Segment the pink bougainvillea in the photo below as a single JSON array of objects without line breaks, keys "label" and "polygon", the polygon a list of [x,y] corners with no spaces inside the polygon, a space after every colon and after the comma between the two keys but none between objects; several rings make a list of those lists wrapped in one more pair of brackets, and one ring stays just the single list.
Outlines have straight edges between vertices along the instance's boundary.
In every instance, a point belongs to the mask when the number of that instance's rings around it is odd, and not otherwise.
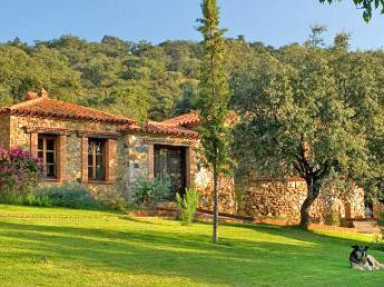
[{"label": "pink bougainvillea", "polygon": [[29,152],[23,150],[19,147],[13,147],[9,149],[5,149],[0,146],[0,192],[5,190],[13,192],[14,191],[20,191],[32,181],[36,180],[41,169],[39,159],[32,157]]}]

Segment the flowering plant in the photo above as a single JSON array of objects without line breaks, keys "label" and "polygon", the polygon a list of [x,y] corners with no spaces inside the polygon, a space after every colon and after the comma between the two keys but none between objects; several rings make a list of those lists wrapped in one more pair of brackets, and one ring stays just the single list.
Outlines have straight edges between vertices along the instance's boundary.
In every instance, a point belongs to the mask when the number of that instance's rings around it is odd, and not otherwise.
[{"label": "flowering plant", "polygon": [[33,183],[37,182],[38,177],[41,167],[40,160],[31,156],[29,152],[23,150],[19,147],[13,147],[9,149],[5,149],[0,147],[0,190],[2,193],[7,191],[12,192],[21,193]]}]

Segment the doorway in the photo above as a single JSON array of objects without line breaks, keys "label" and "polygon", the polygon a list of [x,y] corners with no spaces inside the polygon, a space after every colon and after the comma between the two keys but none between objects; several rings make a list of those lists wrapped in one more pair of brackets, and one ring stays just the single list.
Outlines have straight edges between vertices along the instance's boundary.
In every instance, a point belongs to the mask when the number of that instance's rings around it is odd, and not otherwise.
[{"label": "doorway", "polygon": [[176,195],[177,193],[184,197],[186,186],[186,147],[176,147],[170,146],[154,145],[154,177],[168,177],[171,182],[171,199],[176,199]]}]

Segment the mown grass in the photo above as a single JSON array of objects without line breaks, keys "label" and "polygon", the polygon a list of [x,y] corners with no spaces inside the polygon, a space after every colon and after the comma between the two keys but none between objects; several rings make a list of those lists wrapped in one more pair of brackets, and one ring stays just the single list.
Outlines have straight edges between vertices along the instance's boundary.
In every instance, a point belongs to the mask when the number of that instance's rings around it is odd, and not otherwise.
[{"label": "mown grass", "polygon": [[[179,222],[159,219],[136,219],[114,213],[46,208],[47,209],[0,205],[0,286],[382,286],[384,271],[366,272],[353,270],[349,267],[348,260],[350,245],[368,241],[367,237],[354,235],[352,240],[346,235],[341,235],[330,232],[309,232],[294,228],[287,228],[262,225],[221,225],[220,230],[220,245],[213,245],[210,238],[211,228],[209,224],[196,224],[190,227],[181,226]],[[384,261],[384,252],[371,251],[379,260]]]}]

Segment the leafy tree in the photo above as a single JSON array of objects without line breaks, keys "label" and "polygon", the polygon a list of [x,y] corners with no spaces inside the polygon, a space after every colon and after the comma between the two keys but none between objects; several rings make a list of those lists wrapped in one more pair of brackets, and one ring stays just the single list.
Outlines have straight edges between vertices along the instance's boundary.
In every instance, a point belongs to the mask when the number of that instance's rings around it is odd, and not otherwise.
[{"label": "leafy tree", "polygon": [[228,159],[227,153],[228,147],[226,120],[228,112],[228,105],[230,96],[228,86],[228,76],[225,70],[225,48],[223,36],[224,31],[219,28],[219,10],[217,6],[216,0],[203,0],[201,5],[204,18],[199,20],[201,24],[199,30],[202,34],[204,38],[204,56],[201,68],[201,89],[199,97],[197,101],[197,105],[201,118],[201,127],[200,132],[202,145],[207,164],[213,169],[213,202],[214,208],[213,231],[213,241],[215,244],[218,240],[218,179],[225,169]]},{"label": "leafy tree", "polygon": [[[367,22],[369,22],[372,17],[372,11],[376,9],[380,9],[380,13],[384,15],[384,0],[352,0],[354,4],[358,7],[363,9],[364,10],[363,15],[363,19]],[[322,3],[332,3],[338,1],[344,1],[342,0],[318,0]]]},{"label": "leafy tree", "polygon": [[[238,150],[246,150],[245,155],[250,156],[250,149],[253,153],[253,161],[248,168],[287,177],[299,175],[306,181],[308,193],[301,207],[301,218],[300,225],[307,228],[310,221],[309,216],[310,207],[320,194],[328,177],[335,173],[346,179],[368,179],[379,170],[378,150],[369,146],[383,138],[382,103],[383,86],[380,82],[381,72],[376,70],[379,61],[373,57],[368,60],[361,53],[351,54],[345,49],[335,49],[327,50],[293,45],[286,48],[274,56],[270,55],[264,57],[257,63],[247,81],[235,91],[234,105],[242,116],[242,122],[236,134]],[[345,42],[341,47],[346,47]]]}]

